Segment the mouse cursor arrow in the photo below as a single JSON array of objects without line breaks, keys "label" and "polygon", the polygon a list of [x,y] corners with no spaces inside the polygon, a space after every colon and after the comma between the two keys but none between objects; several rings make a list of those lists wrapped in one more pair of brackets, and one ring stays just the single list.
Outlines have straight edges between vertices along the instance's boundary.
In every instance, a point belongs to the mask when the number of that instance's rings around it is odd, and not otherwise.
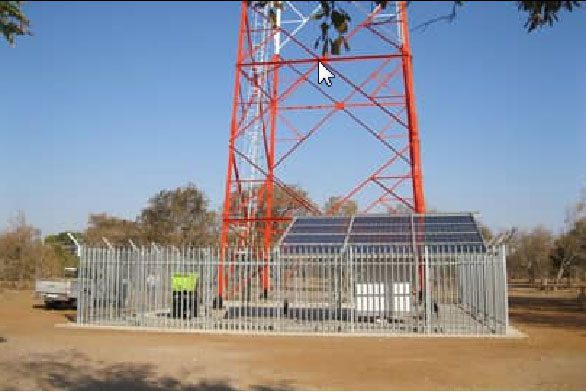
[{"label": "mouse cursor arrow", "polygon": [[331,87],[331,83],[330,78],[334,78],[335,77],[332,72],[325,67],[322,63],[322,62],[318,61],[318,84],[321,84],[323,80],[324,81],[325,81],[328,87]]}]

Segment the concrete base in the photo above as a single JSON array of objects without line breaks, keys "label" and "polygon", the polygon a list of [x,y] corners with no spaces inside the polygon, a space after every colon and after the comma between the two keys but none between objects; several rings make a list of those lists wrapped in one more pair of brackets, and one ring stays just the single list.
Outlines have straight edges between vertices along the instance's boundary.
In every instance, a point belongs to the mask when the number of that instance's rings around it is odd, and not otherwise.
[{"label": "concrete base", "polygon": [[103,325],[81,325],[74,323],[66,323],[62,324],[56,324],[55,327],[85,330],[105,330],[135,332],[165,333],[202,334],[225,335],[286,336],[321,337],[325,336],[332,337],[364,337],[379,338],[383,337],[394,338],[457,338],[490,339],[522,339],[528,336],[513,326],[509,326],[506,335],[484,335],[444,334],[436,333],[432,334],[410,333],[390,333],[386,332],[376,333],[368,333],[356,332],[352,333],[344,332],[330,333],[308,332],[291,332],[236,330],[210,330],[188,329],[171,329],[152,327],[117,326]]}]

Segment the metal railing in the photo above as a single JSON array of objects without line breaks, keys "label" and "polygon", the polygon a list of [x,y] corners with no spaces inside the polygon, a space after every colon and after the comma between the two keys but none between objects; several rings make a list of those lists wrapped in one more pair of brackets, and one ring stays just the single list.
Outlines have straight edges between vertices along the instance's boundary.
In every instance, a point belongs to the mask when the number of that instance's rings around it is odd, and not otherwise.
[{"label": "metal railing", "polygon": [[[350,246],[342,252],[338,247],[314,246],[276,249],[267,254],[260,250],[239,251],[228,250],[223,254],[215,248],[81,248],[77,323],[85,325],[148,327],[152,328],[256,332],[261,333],[360,334],[393,334],[504,335],[507,329],[507,296],[504,246],[482,249],[452,245],[448,247],[426,246],[413,253],[411,247],[370,247]],[[218,272],[223,270],[224,279],[218,280]],[[219,291],[218,282],[223,282],[223,288]]]}]

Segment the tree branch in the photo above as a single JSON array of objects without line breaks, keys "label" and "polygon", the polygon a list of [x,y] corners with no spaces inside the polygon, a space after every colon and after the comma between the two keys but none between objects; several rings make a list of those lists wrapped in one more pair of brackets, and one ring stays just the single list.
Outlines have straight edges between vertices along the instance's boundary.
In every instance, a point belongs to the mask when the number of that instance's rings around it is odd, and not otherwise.
[{"label": "tree branch", "polygon": [[457,14],[457,7],[462,5],[462,3],[458,1],[454,1],[452,5],[452,11],[448,14],[439,16],[431,19],[416,26],[411,29],[411,33],[419,30],[425,31],[430,25],[442,21],[446,21],[450,23],[456,18]]}]

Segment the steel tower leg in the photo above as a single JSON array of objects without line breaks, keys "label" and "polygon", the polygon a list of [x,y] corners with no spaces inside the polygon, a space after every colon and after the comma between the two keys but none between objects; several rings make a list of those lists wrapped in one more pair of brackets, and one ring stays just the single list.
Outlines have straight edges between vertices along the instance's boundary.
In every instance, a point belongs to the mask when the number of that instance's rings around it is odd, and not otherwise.
[{"label": "steel tower leg", "polygon": [[403,73],[405,88],[405,95],[408,115],[409,133],[409,140],[412,175],[413,179],[412,182],[414,202],[414,212],[419,213],[425,213],[425,203],[423,189],[423,183],[420,152],[419,130],[416,113],[415,97],[413,83],[413,79],[412,58],[410,46],[408,21],[407,12],[407,6],[405,1],[401,1],[399,4],[401,25],[403,66]]}]

